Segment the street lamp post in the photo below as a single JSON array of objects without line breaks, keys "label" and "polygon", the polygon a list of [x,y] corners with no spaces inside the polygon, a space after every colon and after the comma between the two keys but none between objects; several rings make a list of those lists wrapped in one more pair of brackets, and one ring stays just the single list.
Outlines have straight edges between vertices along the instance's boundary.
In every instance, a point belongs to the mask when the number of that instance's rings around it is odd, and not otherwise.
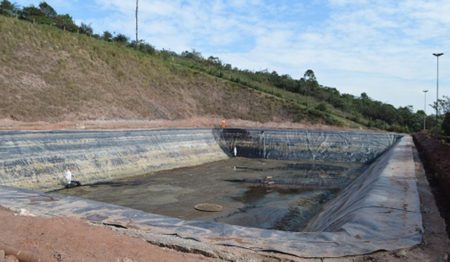
[{"label": "street lamp post", "polygon": [[436,87],[437,88],[436,95],[436,116],[435,131],[435,135],[439,134],[438,133],[438,123],[439,107],[438,103],[439,91],[439,57],[443,55],[445,53],[433,53],[434,57],[435,55],[437,59],[437,70]]},{"label": "street lamp post", "polygon": [[423,90],[424,94],[424,113],[425,113],[423,125],[424,126],[423,129],[426,130],[426,116],[427,118],[426,111],[426,98],[427,92],[430,90]]}]

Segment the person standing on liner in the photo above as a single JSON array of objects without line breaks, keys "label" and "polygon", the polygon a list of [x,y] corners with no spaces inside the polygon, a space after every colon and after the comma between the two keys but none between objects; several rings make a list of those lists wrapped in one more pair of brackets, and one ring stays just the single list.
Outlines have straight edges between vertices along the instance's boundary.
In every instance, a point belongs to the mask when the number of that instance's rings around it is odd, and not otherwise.
[{"label": "person standing on liner", "polygon": [[71,174],[72,169],[70,168],[68,168],[65,173],[64,178],[65,176],[66,184],[69,185],[70,185],[72,181],[72,172]]}]

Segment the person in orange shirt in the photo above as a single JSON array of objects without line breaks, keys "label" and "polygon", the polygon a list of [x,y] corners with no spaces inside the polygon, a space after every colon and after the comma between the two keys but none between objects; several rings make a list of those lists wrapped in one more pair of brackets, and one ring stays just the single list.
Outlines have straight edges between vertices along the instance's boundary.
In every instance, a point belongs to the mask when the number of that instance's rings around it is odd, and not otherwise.
[{"label": "person in orange shirt", "polygon": [[222,128],[225,128],[226,126],[226,121],[224,120],[222,120],[221,125]]}]

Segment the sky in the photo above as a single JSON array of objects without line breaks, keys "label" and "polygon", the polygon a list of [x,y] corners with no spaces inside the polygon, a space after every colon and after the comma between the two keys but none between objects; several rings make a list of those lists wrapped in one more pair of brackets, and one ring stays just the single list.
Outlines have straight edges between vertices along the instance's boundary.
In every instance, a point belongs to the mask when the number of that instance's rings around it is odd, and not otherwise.
[{"label": "sky", "polygon": [[[221,61],[241,69],[277,71],[280,75],[287,74],[296,79],[301,78],[306,70],[312,69],[321,85],[335,88],[341,92],[358,96],[365,91],[370,98],[400,107],[412,105],[415,111],[424,109],[424,90],[430,90],[427,94],[427,105],[436,100],[437,58],[431,54],[438,52],[445,53],[439,59],[439,97],[450,95],[450,0],[444,0],[300,0],[158,0],[139,0],[139,38],[159,49],[164,49],[177,52],[197,50],[206,58],[210,56],[219,57]],[[69,13],[78,25],[82,22],[91,25],[95,33],[101,34],[105,31],[126,34],[132,41],[135,37],[135,1],[113,0],[47,0],[49,4],[60,14]],[[12,1],[20,6],[38,5],[39,1],[24,0]],[[432,107],[426,106],[427,114],[432,113]]]}]

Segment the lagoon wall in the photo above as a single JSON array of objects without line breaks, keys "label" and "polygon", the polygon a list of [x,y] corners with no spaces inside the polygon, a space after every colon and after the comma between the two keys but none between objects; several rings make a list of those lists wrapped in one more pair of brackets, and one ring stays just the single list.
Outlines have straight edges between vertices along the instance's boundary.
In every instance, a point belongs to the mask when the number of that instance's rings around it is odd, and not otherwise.
[{"label": "lagoon wall", "polygon": [[233,129],[157,129],[153,130],[111,130],[75,131],[0,132],[0,184],[42,191],[47,191],[64,187],[63,174],[67,168],[73,168],[73,179],[78,180],[85,184],[126,177],[157,171],[198,165],[231,157],[236,146],[238,156],[247,157],[292,160],[322,160],[342,162],[370,162],[394,144],[400,136],[391,134],[384,134],[349,132],[296,130],[255,130]]},{"label": "lagoon wall", "polygon": [[[268,250],[304,257],[336,257],[368,253],[380,250],[394,250],[411,247],[421,243],[423,229],[415,175],[414,148],[411,137],[386,134],[370,134],[346,132],[327,132],[299,130],[235,130],[205,129],[179,129],[175,130],[93,131],[25,132],[1,132],[0,157],[0,205],[15,210],[26,210],[36,215],[56,216],[99,217],[108,225],[128,225],[132,219],[134,228],[158,236],[176,235],[178,239],[194,239],[202,243],[241,247],[257,251]],[[235,145],[239,150],[238,155],[252,157],[263,156],[269,158],[279,158],[283,155],[308,155],[314,159],[327,155],[343,161],[348,157],[348,161],[370,162],[370,166],[335,198],[326,204],[326,208],[310,221],[305,232],[294,232],[249,228],[212,222],[186,221],[104,203],[54,194],[38,193],[34,191],[5,186],[8,182],[14,186],[43,189],[50,187],[66,166],[76,167],[78,172],[90,168],[85,174],[86,179],[106,179],[224,159],[230,156]],[[370,159],[360,158],[357,148],[363,151],[379,148]],[[342,140],[347,141],[348,146],[344,148]],[[260,137],[261,131],[265,132],[265,137]],[[282,144],[282,136],[288,140]],[[258,149],[252,149],[252,142]]]},{"label": "lagoon wall", "polygon": [[64,186],[63,175],[67,168],[73,168],[73,179],[78,180],[85,184],[143,174],[155,171],[198,165],[209,162],[226,159],[227,155],[221,150],[216,141],[211,129],[173,129],[169,130],[134,130],[94,131],[60,131],[38,132],[0,132],[0,184],[16,187],[46,191],[60,188]]},{"label": "lagoon wall", "polygon": [[253,158],[260,158],[286,160],[316,160],[336,162],[352,162],[367,163],[371,162],[397,142],[401,136],[395,134],[334,131],[306,130],[256,130],[234,129],[226,129],[222,130],[217,130],[220,144],[225,152],[234,152],[234,146],[238,156]]}]

